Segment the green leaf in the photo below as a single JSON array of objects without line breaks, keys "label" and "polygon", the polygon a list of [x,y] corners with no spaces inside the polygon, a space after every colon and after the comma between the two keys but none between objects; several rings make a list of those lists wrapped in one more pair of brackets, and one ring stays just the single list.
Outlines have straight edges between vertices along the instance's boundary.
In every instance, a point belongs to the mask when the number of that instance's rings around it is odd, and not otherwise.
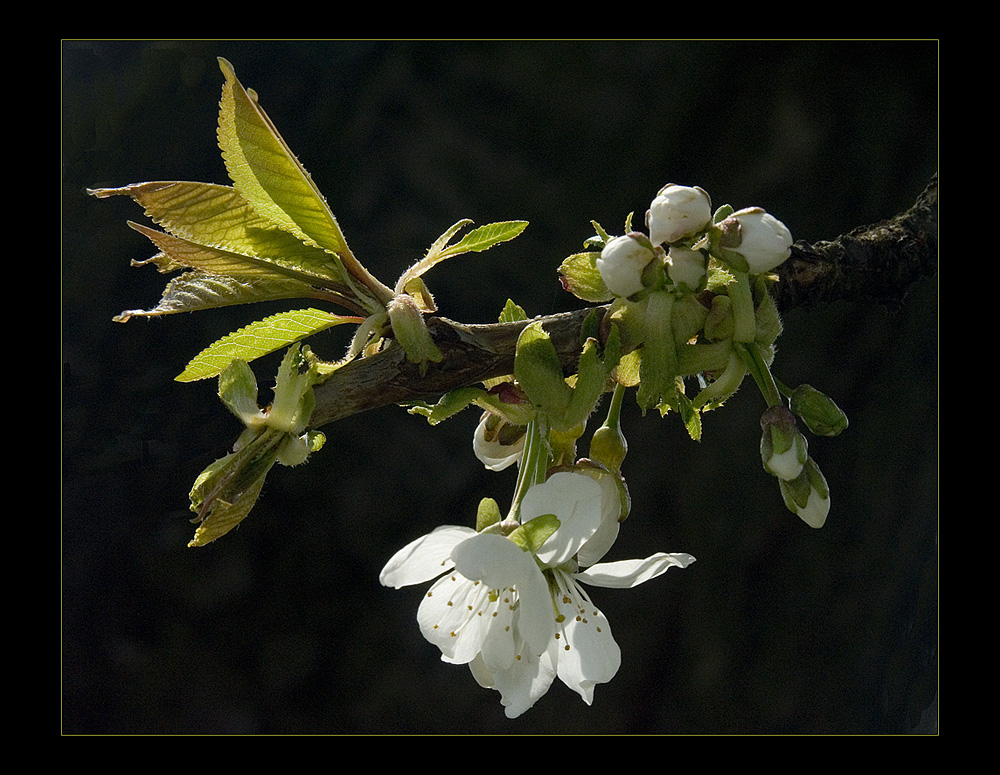
[{"label": "green leaf", "polygon": [[349,273],[360,281],[385,304],[392,296],[391,292],[368,273],[353,256],[335,218],[311,177],[291,151],[257,101],[240,83],[231,64],[221,57],[218,62],[226,79],[220,104],[218,136],[229,175],[235,186],[256,212],[273,224],[287,231],[306,243],[316,245],[338,256]]},{"label": "green leaf", "polygon": [[248,430],[241,439],[244,443],[234,452],[215,462],[203,471],[194,484],[190,494],[191,510],[197,514],[195,521],[200,523],[188,547],[204,546],[232,530],[249,514],[261,492],[266,476],[277,460],[278,449],[286,435],[265,425],[252,431]]},{"label": "green leaf", "polygon": [[483,252],[500,243],[512,240],[525,230],[528,225],[528,221],[507,221],[482,226],[475,229],[464,237],[457,243],[443,250],[440,255],[444,258],[470,252]]},{"label": "green leaf", "polygon": [[596,261],[600,256],[600,252],[585,252],[572,255],[563,260],[559,268],[560,281],[565,289],[582,300],[594,303],[601,303],[609,301],[614,297],[607,288],[596,265]]},{"label": "green leaf", "polygon": [[572,397],[572,390],[566,382],[559,356],[549,336],[542,327],[541,322],[534,322],[525,327],[518,338],[515,356],[515,373],[518,381],[534,406],[551,418],[560,418],[564,416]]},{"label": "green leaf", "polygon": [[[363,311],[348,287],[332,279],[313,265],[294,262],[276,261],[238,253],[202,244],[130,222],[129,225],[152,241],[170,260],[170,267],[189,267],[212,275],[230,277],[243,281],[266,280],[285,280],[280,298],[284,298],[293,289],[292,282],[298,283],[297,297],[327,298],[355,311]],[[252,301],[261,301],[273,297],[257,296]]]},{"label": "green leaf", "polygon": [[447,243],[463,228],[473,222],[468,219],[464,219],[450,226],[429,248],[425,257],[409,268],[397,281],[395,291],[398,295],[414,279],[420,277],[435,265],[449,258],[469,252],[482,252],[500,243],[514,239],[527,227],[528,221],[512,221],[495,223],[476,228],[457,243],[449,247]]},{"label": "green leaf", "polygon": [[526,425],[534,415],[534,410],[530,404],[505,403],[500,396],[478,387],[471,386],[450,391],[442,396],[435,405],[425,402],[414,402],[407,404],[409,413],[426,417],[430,425],[436,425],[460,412],[469,406],[474,405],[498,415],[511,425]]},{"label": "green leaf", "polygon": [[[259,215],[237,190],[231,187],[197,182],[161,181],[129,185],[121,188],[92,191],[92,195],[103,198],[115,195],[127,195],[142,206],[151,219],[175,237],[207,247],[259,260],[315,278],[343,292],[350,291],[350,281],[338,257],[316,246],[307,244]],[[241,264],[237,269],[247,271]]]},{"label": "green leaf", "polygon": [[362,318],[338,316],[318,309],[305,309],[276,314],[251,324],[222,338],[196,356],[175,380],[182,382],[189,382],[216,376],[223,372],[233,360],[250,361],[326,329],[346,323],[361,324]]},{"label": "green leaf", "polygon": [[258,390],[255,375],[245,360],[234,360],[219,374],[219,396],[228,409],[247,427],[266,424],[266,418],[257,403]]},{"label": "green leaf", "polygon": [[126,310],[113,319],[117,322],[126,322],[133,317],[153,317],[258,302],[264,300],[303,298],[330,300],[327,295],[297,280],[264,278],[240,279],[235,277],[217,276],[198,271],[191,271],[172,279],[167,285],[157,306],[149,310]]},{"label": "green leaf", "polygon": [[523,308],[516,304],[512,300],[508,299],[497,321],[503,323],[522,322],[528,319],[527,315]]},{"label": "green leaf", "polygon": [[347,244],[336,220],[312,179],[291,151],[257,101],[240,83],[231,64],[220,57],[219,63],[226,80],[220,105],[218,138],[228,172],[237,189],[264,218],[306,242],[318,245],[337,254],[346,252]]}]

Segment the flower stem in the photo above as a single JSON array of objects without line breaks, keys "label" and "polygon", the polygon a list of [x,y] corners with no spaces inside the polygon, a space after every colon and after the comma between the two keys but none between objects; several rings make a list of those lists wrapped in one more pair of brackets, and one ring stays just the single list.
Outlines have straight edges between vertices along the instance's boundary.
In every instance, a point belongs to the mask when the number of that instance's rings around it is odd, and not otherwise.
[{"label": "flower stem", "polygon": [[549,448],[546,442],[545,424],[543,419],[536,414],[528,423],[526,431],[524,448],[519,468],[518,478],[508,518],[518,519],[520,506],[524,496],[533,485],[544,483],[549,461]]},{"label": "flower stem", "polygon": [[784,406],[777,384],[762,356],[759,346],[754,342],[747,343],[736,343],[735,348],[743,360],[769,406]]}]

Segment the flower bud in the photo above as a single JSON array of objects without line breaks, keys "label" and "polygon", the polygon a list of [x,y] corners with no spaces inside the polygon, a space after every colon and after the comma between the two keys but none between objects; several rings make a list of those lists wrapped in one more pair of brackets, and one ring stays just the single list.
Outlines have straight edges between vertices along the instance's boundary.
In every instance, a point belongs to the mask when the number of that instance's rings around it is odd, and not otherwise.
[{"label": "flower bud", "polygon": [[811,527],[820,528],[824,524],[830,509],[830,491],[824,476],[812,458],[808,458],[800,474],[796,479],[789,481],[782,480],[779,482],[783,498],[787,507]]},{"label": "flower bud", "polygon": [[651,242],[656,245],[673,243],[696,234],[709,224],[712,217],[710,197],[702,188],[673,185],[668,185],[660,191],[651,204],[646,218]]},{"label": "flower bud", "polygon": [[388,304],[387,309],[393,331],[393,335],[403,348],[407,358],[411,362],[419,365],[421,373],[425,372],[428,362],[441,362],[443,356],[430,334],[417,301],[406,293],[399,294]]},{"label": "flower bud", "polygon": [[821,436],[836,436],[848,427],[848,419],[846,415],[833,400],[808,384],[804,384],[797,387],[790,397],[790,407],[793,413],[801,417],[811,432]]},{"label": "flower bud", "polygon": [[700,251],[674,246],[668,250],[668,260],[667,273],[673,283],[682,290],[694,291],[698,289],[706,273],[706,262],[704,254]]},{"label": "flower bud", "polygon": [[612,239],[607,243],[595,263],[608,290],[620,297],[629,297],[643,289],[642,275],[645,269],[655,257],[651,247],[638,239],[642,235],[626,235]]},{"label": "flower bud", "polygon": [[721,236],[717,243],[723,258],[730,259],[730,254],[735,254],[741,264],[745,262],[749,274],[759,274],[770,271],[784,262],[790,255],[792,236],[784,224],[759,207],[752,207],[738,211],[719,224]]},{"label": "flower bud", "polygon": [[522,458],[525,441],[525,426],[513,426],[507,423],[500,417],[485,411],[475,431],[473,441],[474,453],[487,469],[495,471],[502,471]]},{"label": "flower bud", "polygon": [[771,474],[784,481],[793,480],[800,476],[807,459],[807,443],[805,438],[797,428],[794,415],[784,406],[774,406],[767,409],[761,419],[762,433],[760,450],[763,466]]}]

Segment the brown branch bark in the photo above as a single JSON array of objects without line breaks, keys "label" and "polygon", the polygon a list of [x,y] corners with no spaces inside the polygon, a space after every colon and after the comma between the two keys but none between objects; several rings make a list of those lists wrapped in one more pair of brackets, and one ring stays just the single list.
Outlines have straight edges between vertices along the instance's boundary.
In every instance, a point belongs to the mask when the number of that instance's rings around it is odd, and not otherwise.
[{"label": "brown branch bark", "polygon": [[[779,280],[773,287],[774,299],[781,312],[839,300],[894,305],[901,303],[910,287],[919,279],[937,272],[937,179],[936,175],[914,205],[907,211],[890,220],[856,229],[834,240],[808,244],[800,242],[793,245],[791,257],[778,269]],[[425,373],[406,360],[401,348],[395,346],[375,355],[346,364],[315,390],[316,404],[310,424],[314,429],[346,417],[392,404],[429,398],[491,378],[512,373],[517,338],[527,323],[467,325],[434,316],[427,324],[444,358],[439,364],[430,364]],[[575,369],[580,347],[580,331],[590,308],[539,318],[551,336],[569,374]],[[595,308],[602,317],[609,307]]]},{"label": "brown branch bark", "polygon": [[923,277],[933,275],[937,267],[937,178],[936,174],[913,206],[908,210],[892,219],[856,229],[832,241],[823,241],[813,244],[795,243],[791,257],[778,269],[779,281],[773,287],[773,294],[779,310],[808,307],[839,300],[898,305],[915,282]]}]

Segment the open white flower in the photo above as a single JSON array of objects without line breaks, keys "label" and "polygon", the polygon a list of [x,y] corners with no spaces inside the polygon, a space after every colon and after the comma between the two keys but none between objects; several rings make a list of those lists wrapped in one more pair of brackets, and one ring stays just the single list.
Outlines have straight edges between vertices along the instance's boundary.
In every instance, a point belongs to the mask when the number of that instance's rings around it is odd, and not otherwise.
[{"label": "open white flower", "polygon": [[582,473],[560,472],[528,490],[519,508],[523,524],[508,536],[453,526],[443,526],[405,547],[388,562],[379,578],[384,585],[397,588],[436,579],[418,609],[418,622],[423,636],[440,648],[444,662],[468,664],[480,685],[498,690],[508,718],[520,716],[547,692],[556,676],[591,704],[595,685],[611,680],[621,664],[620,651],[604,615],[593,604],[580,585],[628,588],[655,577],[673,566],[684,567],[695,559],[687,554],[657,554],[644,560],[598,564],[581,571],[576,558],[607,519],[618,520],[619,506],[607,507],[611,502],[598,482]]}]

